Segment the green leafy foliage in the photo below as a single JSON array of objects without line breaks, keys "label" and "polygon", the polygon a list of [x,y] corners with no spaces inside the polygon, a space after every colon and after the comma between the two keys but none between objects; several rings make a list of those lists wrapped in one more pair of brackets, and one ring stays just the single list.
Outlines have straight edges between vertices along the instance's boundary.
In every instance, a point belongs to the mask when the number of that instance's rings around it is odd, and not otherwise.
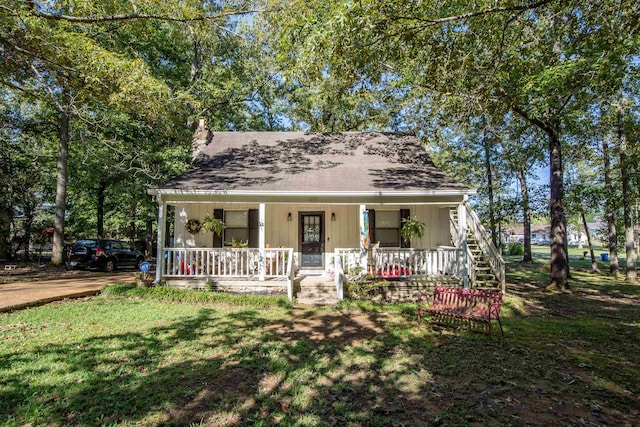
[{"label": "green leafy foliage", "polygon": [[226,227],[225,223],[220,219],[216,218],[208,212],[202,221],[201,226],[204,231],[213,232],[217,235],[221,237],[223,232]]},{"label": "green leafy foliage", "polygon": [[[335,79],[338,87],[347,92],[362,87],[395,87],[408,106],[425,105],[410,125],[428,136],[440,133],[414,124],[418,122],[451,125],[452,117],[462,122],[485,116],[498,125],[511,115],[517,115],[546,139],[547,153],[552,172],[550,176],[551,196],[549,202],[553,239],[555,256],[551,268],[551,280],[561,288],[565,286],[568,273],[568,261],[562,245],[564,229],[562,158],[564,135],[581,118],[591,113],[593,103],[612,98],[628,76],[633,75],[630,58],[639,53],[637,43],[628,43],[639,36],[636,3],[624,0],[613,2],[598,1],[589,3],[576,1],[560,4],[548,1],[532,3],[459,2],[388,2],[383,5],[369,1],[330,4],[314,0],[292,3],[290,7],[281,7],[274,15],[272,25],[278,36],[280,61],[290,67],[297,79]],[[463,151],[471,171],[479,171],[472,149]],[[526,159],[538,159],[543,147],[536,145]],[[461,136],[454,133],[450,138],[454,141]],[[524,162],[513,157],[516,165]]]},{"label": "green leafy foliage", "polygon": [[426,224],[417,219],[417,216],[412,218],[403,218],[401,222],[401,235],[405,241],[410,242],[414,238],[421,238],[424,234]]},{"label": "green leafy foliage", "polygon": [[524,246],[522,243],[518,242],[513,242],[508,244],[507,250],[509,255],[516,256],[523,255],[524,251]]}]

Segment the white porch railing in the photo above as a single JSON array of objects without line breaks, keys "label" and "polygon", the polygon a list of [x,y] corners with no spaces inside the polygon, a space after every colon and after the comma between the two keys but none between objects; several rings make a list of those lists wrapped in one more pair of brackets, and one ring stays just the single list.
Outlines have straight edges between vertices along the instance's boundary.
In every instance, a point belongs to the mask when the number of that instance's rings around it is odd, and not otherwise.
[{"label": "white porch railing", "polygon": [[287,280],[288,292],[289,297],[292,298],[293,286],[293,248],[265,248],[261,258],[261,249],[253,248],[164,248],[161,272],[162,278],[182,279],[187,278],[245,279],[260,280],[260,264],[264,262],[264,279],[282,279]]},{"label": "white porch railing", "polygon": [[344,276],[361,275],[366,275],[370,277],[386,279],[429,278],[440,278],[445,277],[460,278],[461,250],[453,247],[442,247],[438,248],[421,249],[413,248],[382,248],[366,251],[350,248],[335,248],[335,267],[334,271],[337,290],[339,300],[342,300]]}]

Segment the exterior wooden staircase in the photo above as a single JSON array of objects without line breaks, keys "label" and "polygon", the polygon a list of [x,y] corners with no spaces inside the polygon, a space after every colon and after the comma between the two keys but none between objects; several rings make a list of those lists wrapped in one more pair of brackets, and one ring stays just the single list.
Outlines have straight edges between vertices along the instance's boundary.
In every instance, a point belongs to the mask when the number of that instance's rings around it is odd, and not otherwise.
[{"label": "exterior wooden staircase", "polygon": [[471,255],[470,260],[472,261],[470,264],[470,277],[473,277],[472,283],[475,283],[475,287],[499,287],[500,283],[498,278],[479,245],[474,234],[469,229],[467,232],[467,242],[468,250]]},{"label": "exterior wooden staircase", "polygon": [[[505,264],[502,257],[490,238],[489,235],[475,212],[467,202],[465,204],[467,223],[467,256],[469,260],[469,272],[470,286],[475,288],[482,287],[492,287],[501,289],[504,294],[505,290]],[[450,209],[452,242],[456,245],[458,233],[458,209]]]}]

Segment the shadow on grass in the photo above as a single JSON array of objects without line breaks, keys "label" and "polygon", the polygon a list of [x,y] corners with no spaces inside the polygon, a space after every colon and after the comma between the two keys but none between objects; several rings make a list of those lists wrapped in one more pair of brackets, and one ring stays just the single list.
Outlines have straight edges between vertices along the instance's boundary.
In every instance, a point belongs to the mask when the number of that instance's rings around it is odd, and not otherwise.
[{"label": "shadow on grass", "polygon": [[[590,353],[592,344],[602,343],[612,325],[581,322],[573,334],[562,332],[572,324],[566,319],[553,319],[557,324],[543,326],[548,319],[539,319],[533,324],[518,318],[506,319],[511,338],[500,346],[477,335],[416,325],[404,310],[340,311],[258,309],[242,307],[226,308],[194,306],[193,314],[168,321],[166,325],[139,328],[134,332],[114,334],[96,332],[92,337],[64,343],[56,342],[0,352],[1,394],[0,415],[11,424],[88,425],[118,424],[175,425],[203,424],[208,425],[352,425],[507,424],[571,424],[583,419],[588,422],[618,424],[628,420],[629,411],[637,405],[638,353]],[[110,323],[137,302],[128,298],[110,301]],[[626,374],[611,375],[600,364],[626,365]],[[630,350],[622,338],[614,343],[615,351]],[[590,340],[586,332],[601,331],[591,342],[578,344],[577,340]],[[639,339],[637,325],[626,338]],[[79,304],[99,304],[94,300]],[[21,323],[14,328],[30,328]],[[535,342],[542,337],[547,343]]]},{"label": "shadow on grass", "polygon": [[[271,424],[287,419],[291,422],[302,417],[312,424],[352,421],[382,425],[388,424],[394,412],[409,406],[422,407],[421,382],[402,385],[399,379],[415,372],[414,363],[425,365],[425,360],[402,361],[398,368],[386,368],[387,358],[377,354],[379,350],[391,351],[387,342],[400,343],[385,332],[380,315],[373,313],[355,320],[341,314],[304,312],[295,317],[278,320],[263,318],[257,310],[243,308],[221,317],[213,309],[200,309],[196,316],[144,332],[98,336],[69,344],[53,344],[3,355],[1,368],[3,372],[2,415],[18,423],[96,425],[100,424],[138,422],[149,424],[186,425],[203,421],[217,425],[241,423],[250,424],[259,419]],[[406,345],[425,347],[427,341],[417,340]],[[408,413],[409,420],[423,418],[423,413]],[[38,359],[46,361],[34,371],[32,363]],[[372,387],[376,389],[374,407],[370,401]]]},{"label": "shadow on grass", "polygon": [[511,304],[513,312],[520,315],[544,315],[564,317],[573,316],[592,316],[596,318],[616,318],[620,320],[637,321],[640,311],[636,308],[640,302],[640,286],[626,282],[623,277],[613,277],[604,272],[594,273],[589,269],[576,268],[572,263],[571,276],[569,283],[571,287],[571,292],[561,293],[546,290],[549,274],[549,265],[548,260],[535,259],[533,262],[527,263],[511,260],[507,265],[508,294],[518,298],[523,304]]}]

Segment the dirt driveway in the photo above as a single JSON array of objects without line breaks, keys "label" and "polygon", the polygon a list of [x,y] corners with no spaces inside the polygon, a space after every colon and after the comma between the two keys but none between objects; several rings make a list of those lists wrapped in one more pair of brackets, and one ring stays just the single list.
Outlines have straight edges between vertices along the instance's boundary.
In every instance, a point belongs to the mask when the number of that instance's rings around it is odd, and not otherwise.
[{"label": "dirt driveway", "polygon": [[95,273],[71,274],[67,277],[58,279],[30,281],[12,281],[8,283],[0,284],[0,313],[68,298],[75,298],[97,294],[106,286],[117,283],[135,282],[135,276],[133,270],[114,274]]}]

